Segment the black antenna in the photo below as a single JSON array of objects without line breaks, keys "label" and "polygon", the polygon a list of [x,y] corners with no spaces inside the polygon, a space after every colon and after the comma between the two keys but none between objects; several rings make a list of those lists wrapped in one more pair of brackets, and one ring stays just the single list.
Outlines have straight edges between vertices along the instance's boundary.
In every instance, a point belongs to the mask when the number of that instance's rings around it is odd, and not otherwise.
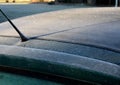
[{"label": "black antenna", "polygon": [[0,10],[0,11],[3,15],[13,27],[17,32],[18,33],[20,37],[22,42],[28,41],[29,39],[23,35],[13,23],[1,9]]}]

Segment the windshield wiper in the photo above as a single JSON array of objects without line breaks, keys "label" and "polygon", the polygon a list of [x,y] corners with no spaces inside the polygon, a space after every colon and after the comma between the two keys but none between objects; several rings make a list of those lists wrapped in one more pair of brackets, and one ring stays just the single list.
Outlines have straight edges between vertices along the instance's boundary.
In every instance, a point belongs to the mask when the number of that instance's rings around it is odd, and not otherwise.
[{"label": "windshield wiper", "polygon": [[20,31],[13,23],[1,9],[0,10],[0,11],[2,14],[8,21],[17,32],[18,33],[20,37],[22,42],[28,41],[29,39],[24,35],[22,35],[24,34],[20,32]]}]

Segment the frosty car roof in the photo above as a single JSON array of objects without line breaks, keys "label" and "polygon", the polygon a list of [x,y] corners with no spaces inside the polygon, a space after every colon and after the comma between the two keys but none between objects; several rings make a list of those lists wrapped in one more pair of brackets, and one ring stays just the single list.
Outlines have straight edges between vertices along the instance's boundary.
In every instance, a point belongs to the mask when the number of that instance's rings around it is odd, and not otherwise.
[{"label": "frosty car roof", "polygon": [[[120,51],[119,40],[120,39],[118,35],[119,35],[119,26],[118,24],[120,23],[119,18],[119,8],[104,8],[104,10],[100,8],[91,8],[86,9],[72,9],[60,11],[46,13],[30,16],[17,19],[13,21],[18,28],[26,35],[29,37],[30,37],[54,40],[70,42],[75,43],[90,45],[101,47],[99,46],[104,47],[109,49],[113,49],[117,51]],[[1,31],[0,35],[3,36],[18,36],[18,34],[7,24],[9,23],[4,23],[0,25],[1,29],[0,30]],[[110,13],[112,9],[112,16],[113,17],[109,16],[109,11]],[[82,18],[84,17],[82,16],[88,16],[86,17]]]},{"label": "frosty car roof", "polygon": [[[20,42],[18,34],[12,29],[8,23],[9,22],[1,23],[0,26],[0,39],[1,49],[0,47],[1,60],[5,58],[6,59],[11,61],[5,63],[1,62],[1,65],[22,68],[20,69],[24,69],[27,67],[28,70],[32,70],[36,71],[52,73],[61,76],[78,79],[92,82],[114,84],[112,83],[114,80],[114,83],[119,84],[120,82],[120,72],[119,74],[120,68],[119,64],[120,54],[120,49],[119,45],[120,39],[118,35],[119,35],[119,22],[120,24],[119,17],[120,17],[119,12],[119,8],[116,9],[112,8],[112,10],[108,8],[104,8],[104,10],[100,8],[91,8],[90,12],[90,8],[86,9],[82,9],[76,8],[78,9],[72,9],[60,11],[46,13],[34,15],[17,19],[13,20],[17,27],[20,27],[20,30],[26,35],[30,38],[35,38],[26,42]],[[20,64],[19,66],[13,64],[10,62],[17,61],[21,63],[21,59],[27,63],[26,65]],[[38,63],[47,64],[45,67],[41,67],[34,63]],[[112,62],[113,63],[106,62],[99,60],[96,59],[103,58],[103,60]],[[109,16],[109,12],[113,11],[113,17]],[[35,64],[31,69],[28,64]],[[82,56],[82,52],[89,55],[87,56]],[[50,70],[48,69],[49,65],[51,69],[56,68],[54,70]],[[63,70],[60,73],[57,69],[60,66],[59,70]],[[109,54],[110,55],[106,58],[103,54],[107,55]],[[48,50],[44,50],[44,47],[48,48]],[[86,77],[85,75],[87,72],[88,76]],[[95,55],[100,57],[95,58]],[[90,58],[92,55],[94,59]],[[101,78],[106,78],[105,81],[103,81],[105,80]],[[111,52],[107,51],[111,49]],[[77,54],[73,53],[77,51]],[[84,18],[83,17],[83,16],[88,16]],[[98,48],[104,48],[105,49],[100,49]],[[83,72],[83,76],[81,76],[82,74],[81,73]],[[99,53],[101,51],[100,55],[98,55]],[[113,64],[114,60],[116,62]],[[8,46],[8,45],[12,45],[13,46]],[[45,63],[41,62],[45,61]],[[81,50],[86,49],[83,51]],[[73,74],[70,73],[73,72]],[[93,74],[92,76],[90,75]],[[95,77],[98,76],[97,78]]]}]

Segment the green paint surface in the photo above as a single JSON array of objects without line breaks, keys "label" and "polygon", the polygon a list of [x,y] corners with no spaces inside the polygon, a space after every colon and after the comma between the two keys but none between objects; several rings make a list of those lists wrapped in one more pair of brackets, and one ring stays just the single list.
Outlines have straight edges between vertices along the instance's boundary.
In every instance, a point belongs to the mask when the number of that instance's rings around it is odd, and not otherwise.
[{"label": "green paint surface", "polygon": [[58,84],[58,83],[45,80],[33,78],[32,77],[28,77],[20,75],[12,74],[8,73],[0,72],[0,85],[60,85],[62,84]]}]

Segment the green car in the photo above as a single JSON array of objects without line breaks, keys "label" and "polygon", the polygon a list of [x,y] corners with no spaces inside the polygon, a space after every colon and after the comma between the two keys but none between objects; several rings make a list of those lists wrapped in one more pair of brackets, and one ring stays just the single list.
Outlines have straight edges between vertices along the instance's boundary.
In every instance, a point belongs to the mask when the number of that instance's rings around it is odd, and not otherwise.
[{"label": "green car", "polygon": [[120,8],[75,8],[71,9],[68,9],[51,12],[42,13],[15,19],[11,21],[1,9],[0,11],[9,22],[4,22],[0,24],[0,85],[65,85],[105,85],[120,85],[120,23],[120,13],[119,15]]}]

